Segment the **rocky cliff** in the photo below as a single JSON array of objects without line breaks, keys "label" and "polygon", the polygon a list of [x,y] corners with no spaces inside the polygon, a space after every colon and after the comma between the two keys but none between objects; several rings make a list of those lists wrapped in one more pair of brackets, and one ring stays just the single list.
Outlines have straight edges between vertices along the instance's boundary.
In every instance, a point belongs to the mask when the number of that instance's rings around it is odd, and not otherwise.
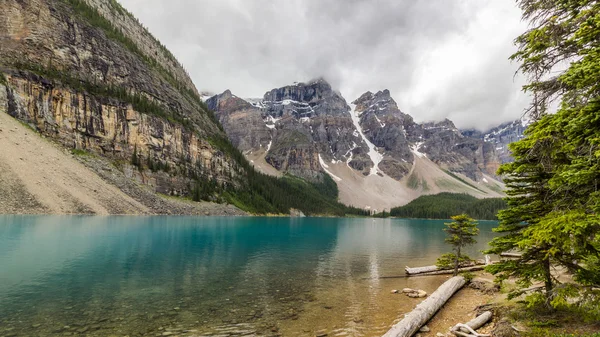
[{"label": "rocky cliff", "polygon": [[[416,123],[410,115],[401,111],[387,89],[376,93],[366,92],[350,104],[323,79],[301,83],[268,91],[261,99],[241,99],[227,91],[206,101],[216,112],[231,140],[250,158],[257,158],[256,153],[261,153],[270,165],[281,172],[286,172],[316,181],[325,173],[334,178],[341,190],[349,193],[346,199],[361,199],[361,194],[387,194],[387,190],[403,191],[412,198],[425,193],[434,193],[438,191],[460,191],[480,196],[495,196],[501,194],[501,183],[492,181],[501,160],[494,145],[478,135],[471,136],[463,133],[449,120],[422,124]],[[367,201],[359,203],[350,203],[363,207],[368,205]],[[374,186],[378,186],[375,191],[365,192]],[[392,199],[396,192],[390,192]]]},{"label": "rocky cliff", "polygon": [[254,149],[267,148],[272,138],[270,130],[263,121],[261,111],[245,100],[236,97],[228,90],[222,94],[214,96],[205,101],[210,110],[217,111],[217,117],[224,128],[233,144],[239,149],[244,152],[250,151]]},{"label": "rocky cliff", "polygon": [[[415,155],[425,155],[443,169],[462,174],[475,181],[481,181],[483,174],[494,175],[500,162],[493,146],[479,137],[465,136],[449,119],[441,122],[417,124],[410,115],[401,112],[388,90],[365,93],[348,105],[343,97],[332,89],[328,83],[321,79],[306,84],[302,83],[271,90],[261,100],[244,100],[233,95],[228,91],[210,98],[207,102],[217,113],[231,140],[242,150],[246,152],[265,150],[267,162],[279,170],[309,178],[313,178],[325,168],[319,161],[319,155],[325,164],[342,162],[365,175],[377,173],[385,174],[399,181],[409,173],[414,163]],[[263,125],[259,122],[259,115],[262,119]]]},{"label": "rocky cliff", "polygon": [[226,185],[239,171],[236,164],[214,141],[225,136],[212,114],[203,104],[190,78],[172,55],[129,14],[113,0],[7,0],[0,3],[0,44],[0,67],[3,73],[0,88],[0,109],[36,128],[43,134],[56,140],[68,147],[93,152],[125,163],[134,162],[146,162],[143,182],[153,185],[159,192],[173,194],[187,194],[193,177],[200,172]]},{"label": "rocky cliff", "polygon": [[494,176],[499,166],[500,161],[495,151],[494,147],[480,139],[464,136],[454,125],[451,121],[447,119],[437,123],[426,123],[422,125],[424,142],[420,147],[421,151],[427,154],[431,160],[438,164],[445,169],[449,170],[456,173],[460,173],[475,181],[479,181],[483,179],[483,174]]},{"label": "rocky cliff", "polygon": [[473,130],[463,130],[462,133],[466,136],[483,140],[489,145],[494,147],[499,159],[501,163],[511,162],[512,159],[508,145],[513,142],[522,139],[525,130],[530,122],[525,119],[519,119],[514,121],[502,124],[484,132]]},{"label": "rocky cliff", "polygon": [[376,93],[367,92],[352,103],[356,106],[352,112],[359,118],[357,127],[378,150],[383,155],[378,167],[383,172],[396,180],[400,180],[409,172],[413,162],[414,157],[411,151],[411,145],[420,140],[414,129],[417,124],[413,121],[412,117],[401,112],[396,103],[391,97],[388,90],[383,90]]},{"label": "rocky cliff", "polygon": [[[243,152],[265,151],[266,162],[281,171],[290,173],[314,181],[320,181],[325,173],[323,163],[336,162],[344,162],[355,169],[367,172],[373,165],[367,157],[368,148],[359,135],[348,112],[349,108],[344,98],[332,89],[326,81],[320,79],[306,83],[301,83],[272,90],[266,93],[262,99],[244,101],[227,91],[207,100],[207,104],[216,111],[218,117],[222,122],[229,137]],[[258,122],[258,115],[262,121],[262,126]]]}]

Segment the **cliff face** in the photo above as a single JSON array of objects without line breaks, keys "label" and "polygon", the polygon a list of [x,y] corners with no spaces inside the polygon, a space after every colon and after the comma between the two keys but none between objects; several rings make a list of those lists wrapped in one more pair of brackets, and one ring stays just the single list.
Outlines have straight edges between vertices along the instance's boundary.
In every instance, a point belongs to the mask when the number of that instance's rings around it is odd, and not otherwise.
[{"label": "cliff face", "polygon": [[513,160],[508,146],[510,143],[518,141],[524,137],[524,132],[530,122],[524,119],[520,119],[514,121],[502,124],[485,132],[481,132],[476,130],[465,130],[461,132],[466,136],[484,140],[490,146],[494,147],[501,163],[511,162]]},{"label": "cliff face", "polygon": [[354,112],[359,116],[359,125],[367,139],[378,148],[383,155],[379,167],[384,173],[397,180],[401,179],[410,171],[414,158],[411,148],[411,143],[416,140],[408,138],[414,134],[413,129],[416,124],[410,116],[401,112],[396,103],[391,97],[389,90],[385,90],[375,93],[367,92],[352,103],[356,105]]},{"label": "cliff face", "polygon": [[323,171],[323,166],[320,161],[324,163],[342,161],[360,171],[367,170],[372,166],[367,157],[368,148],[357,132],[349,113],[349,107],[343,97],[332,89],[328,83],[321,79],[307,83],[302,83],[271,90],[265,94],[262,102],[264,119],[272,126],[274,134],[272,150],[267,155],[266,160],[277,169],[294,172],[308,178],[313,178]]},{"label": "cliff face", "polygon": [[243,152],[250,151],[254,149],[265,148],[269,146],[271,138],[270,130],[263,121],[260,110],[244,100],[235,96],[228,90],[223,93],[224,94],[213,96],[205,102],[209,108],[217,113],[217,117],[224,128],[233,144]]},{"label": "cliff face", "polygon": [[388,208],[406,203],[422,194],[446,192],[468,193],[477,197],[502,197],[502,183],[493,178],[500,162],[493,144],[480,137],[464,136],[450,120],[432,123],[417,124],[411,116],[401,111],[387,90],[365,93],[350,104],[323,79],[306,83],[300,83],[271,90],[260,99],[242,99],[227,91],[206,101],[215,110],[229,137],[255,164],[271,174],[285,172],[318,182],[327,173],[337,182],[342,202],[355,206],[374,209]]},{"label": "cliff face", "polygon": [[[401,182],[415,167],[415,156],[425,156],[443,170],[461,174],[476,182],[482,181],[485,175],[494,176],[500,163],[495,146],[481,137],[465,135],[448,120],[432,123],[417,124],[411,116],[402,112],[387,90],[364,93],[349,106],[341,95],[333,90],[329,84],[322,79],[306,83],[300,83],[268,91],[262,99],[241,99],[227,91],[206,101],[217,113],[230,139],[244,152],[265,151],[267,162],[280,171],[294,174],[310,179],[316,179],[327,170],[327,165],[343,163],[364,176],[376,174],[385,175]],[[264,126],[259,121],[260,115]]]},{"label": "cliff face", "polygon": [[372,164],[366,155],[368,148],[357,132],[349,113],[349,107],[341,95],[332,90],[331,86],[322,79],[306,83],[301,83],[272,90],[266,93],[262,99],[244,100],[232,94],[228,90],[205,101],[211,109],[215,110],[229,137],[236,146],[245,153],[264,151],[266,162],[282,172],[287,172],[314,181],[320,181],[325,172],[322,163],[335,162],[344,162],[355,169],[368,172]]},{"label": "cliff face", "polygon": [[446,119],[445,121],[434,123],[427,123],[422,125],[424,134],[424,141],[421,147],[421,151],[427,154],[430,159],[444,168],[454,172],[460,173],[476,181],[483,180],[483,173],[494,176],[499,166],[499,160],[495,152],[494,148],[480,139],[465,136],[456,128],[452,122]]},{"label": "cliff face", "polygon": [[143,182],[150,182],[162,193],[183,194],[188,192],[192,176],[202,173],[218,181],[229,182],[239,172],[234,162],[210,140],[225,136],[201,101],[189,77],[168,51],[163,47],[129,14],[112,0],[7,0],[0,3],[0,27],[7,27],[0,30],[0,65],[4,79],[0,85],[0,91],[6,93],[0,101],[0,109],[35,127],[43,134],[56,140],[70,148],[82,149],[128,163],[135,152],[140,161],[147,161],[164,171],[169,167],[169,174],[148,171]]},{"label": "cliff face", "polygon": [[445,120],[440,122],[417,124],[410,115],[401,112],[387,89],[376,93],[367,92],[353,102],[356,106],[356,111],[360,117],[360,125],[364,134],[384,155],[379,167],[386,174],[398,180],[402,179],[410,170],[413,164],[415,155],[425,155],[432,161],[444,169],[464,175],[475,181],[483,180],[483,174],[494,175],[499,164],[494,148],[481,139],[465,136],[458,130],[450,120]]}]

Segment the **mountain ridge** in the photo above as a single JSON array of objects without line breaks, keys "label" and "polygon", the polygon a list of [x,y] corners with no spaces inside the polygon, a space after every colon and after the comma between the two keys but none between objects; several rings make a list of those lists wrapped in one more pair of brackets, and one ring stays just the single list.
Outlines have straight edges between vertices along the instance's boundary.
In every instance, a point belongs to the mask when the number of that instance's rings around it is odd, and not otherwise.
[{"label": "mountain ridge", "polygon": [[[329,174],[336,182],[341,191],[340,200],[351,205],[368,208],[389,208],[403,204],[422,194],[441,192],[465,192],[481,197],[495,197],[502,196],[503,185],[495,175],[501,159],[496,155],[494,145],[480,137],[473,137],[466,135],[447,119],[439,122],[416,123],[411,116],[401,111],[391,96],[389,90],[366,92],[356,99],[349,102],[338,93],[322,78],[305,83],[301,82],[267,91],[262,99],[246,99],[245,113],[253,115],[254,124],[263,133],[263,142],[257,146],[240,148],[248,158],[252,157],[256,166],[266,172],[275,168],[277,172],[294,174],[309,179],[316,179],[323,174]],[[251,138],[255,132],[246,127],[242,117],[235,108],[221,109],[214,103],[228,101],[231,91],[208,98],[207,103],[215,112],[231,139]],[[370,194],[370,199],[378,199],[377,194],[385,195],[398,201],[354,202],[360,193]],[[377,186],[372,193],[364,192],[372,186]],[[264,127],[257,125],[259,117],[263,119]],[[385,179],[385,183],[373,182],[379,178]],[[346,180],[353,181],[352,186],[345,186]],[[402,191],[405,195],[399,195],[390,189]],[[270,134],[270,140],[266,136],[265,131]],[[360,179],[371,182],[366,184]]]}]

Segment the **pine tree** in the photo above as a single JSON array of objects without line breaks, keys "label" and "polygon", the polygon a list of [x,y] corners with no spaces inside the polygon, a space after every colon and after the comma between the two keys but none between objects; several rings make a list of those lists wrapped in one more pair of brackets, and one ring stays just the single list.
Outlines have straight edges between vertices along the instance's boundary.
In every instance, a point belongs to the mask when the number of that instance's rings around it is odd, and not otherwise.
[{"label": "pine tree", "polygon": [[[532,22],[531,28],[515,40],[520,50],[511,57],[521,63],[520,70],[529,77],[530,83],[523,88],[534,96],[529,115],[536,121],[526,139],[513,146],[517,160],[514,165],[504,166],[501,172],[512,178],[515,184],[509,185],[509,209],[501,214],[500,230],[506,234],[503,238],[495,240],[493,250],[498,251],[504,248],[518,248],[524,255],[521,260],[492,267],[492,271],[503,277],[518,276],[521,287],[535,280],[544,280],[547,298],[554,307],[567,304],[567,297],[576,297],[575,293],[562,291],[574,285],[558,287],[549,270],[551,264],[564,267],[573,274],[583,290],[600,286],[600,190],[600,45],[600,3],[592,0],[517,0],[518,4],[523,11],[523,18]],[[560,104],[558,111],[550,116],[546,108],[557,98]]]},{"label": "pine tree", "polygon": [[[554,284],[550,270],[550,265],[556,261],[549,256],[549,251],[553,246],[535,240],[535,233],[542,218],[551,212],[553,195],[548,185],[551,175],[552,160],[550,156],[550,150],[552,146],[552,138],[542,135],[553,116],[547,116],[540,121],[530,126],[526,131],[524,139],[509,145],[515,162],[502,165],[498,173],[504,176],[504,181],[507,187],[507,200],[508,208],[499,212],[500,225],[493,231],[505,234],[494,239],[489,243],[492,248],[484,253],[499,255],[504,252],[517,251],[522,255],[518,258],[502,260],[495,264],[488,266],[487,270],[496,276],[500,282],[512,277],[516,278],[519,285],[523,288],[530,287],[533,281],[544,281],[547,296],[551,296]],[[518,289],[509,294],[511,298],[521,293]]]},{"label": "pine tree", "polygon": [[452,216],[453,222],[444,224],[448,227],[444,229],[448,236],[445,240],[448,243],[453,246],[453,253],[444,254],[443,256],[439,258],[436,264],[438,267],[445,268],[452,266],[454,269],[454,276],[458,275],[459,267],[465,263],[470,261],[469,257],[462,253],[462,249],[468,245],[476,243],[475,237],[479,233],[479,229],[477,227],[477,222],[466,214],[462,214],[460,215]]}]

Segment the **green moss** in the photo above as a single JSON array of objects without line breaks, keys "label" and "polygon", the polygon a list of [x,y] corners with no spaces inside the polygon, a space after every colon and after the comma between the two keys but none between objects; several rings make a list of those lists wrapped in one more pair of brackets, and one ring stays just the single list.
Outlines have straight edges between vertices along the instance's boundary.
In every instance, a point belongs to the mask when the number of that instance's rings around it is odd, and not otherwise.
[{"label": "green moss", "polygon": [[0,73],[0,85],[8,86],[8,82],[6,78],[4,73]]}]

